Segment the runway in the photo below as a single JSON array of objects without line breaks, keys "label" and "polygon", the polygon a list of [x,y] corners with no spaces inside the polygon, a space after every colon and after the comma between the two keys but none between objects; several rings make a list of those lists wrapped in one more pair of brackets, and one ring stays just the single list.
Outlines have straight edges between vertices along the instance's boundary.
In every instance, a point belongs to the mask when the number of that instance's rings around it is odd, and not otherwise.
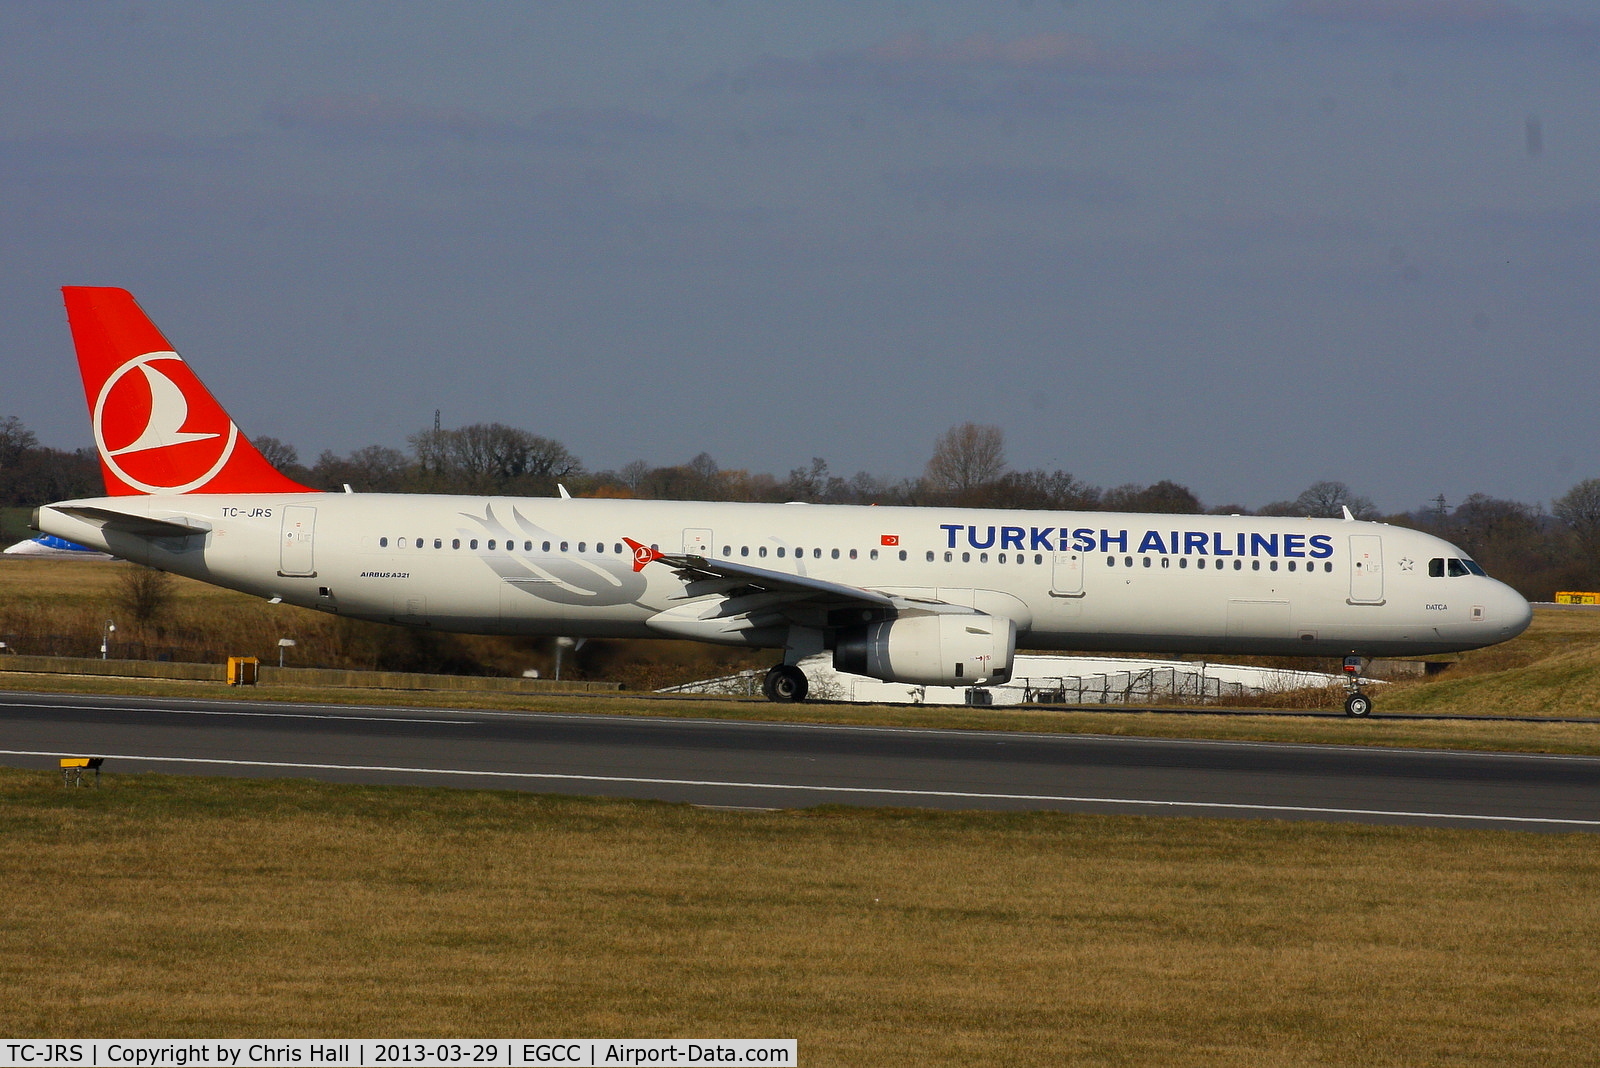
[{"label": "runway", "polygon": [[1253,743],[567,714],[0,692],[0,765],[53,770],[61,756],[103,756],[108,776],[150,771],[178,774],[309,778],[331,782],[411,784],[666,800],[711,806],[773,808],[834,804],[949,809],[1036,810],[1344,821],[1550,831],[1600,832],[1600,762],[1598,758],[1275,743]]}]

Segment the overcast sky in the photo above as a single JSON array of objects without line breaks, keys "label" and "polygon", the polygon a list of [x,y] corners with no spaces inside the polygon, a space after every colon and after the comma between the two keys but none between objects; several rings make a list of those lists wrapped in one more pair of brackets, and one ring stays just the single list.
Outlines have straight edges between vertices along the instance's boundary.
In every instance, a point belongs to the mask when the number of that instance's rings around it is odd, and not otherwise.
[{"label": "overcast sky", "polygon": [[1478,492],[1544,504],[1600,467],[1600,12],[1585,0],[1339,0],[729,4],[8,3],[0,10],[0,415],[17,414],[49,445],[75,448],[91,441],[58,289],[67,283],[129,287],[249,434],[279,436],[311,462],[321,450],[396,445],[424,426],[503,421],[562,441],[592,469],[711,455],[723,466],[784,474],[820,455],[837,474],[918,475],[940,431],[966,420],[1002,425],[1014,468],[1062,468],[1098,485],[1177,479],[1211,505],[1258,506],[1338,478],[1392,511]]}]

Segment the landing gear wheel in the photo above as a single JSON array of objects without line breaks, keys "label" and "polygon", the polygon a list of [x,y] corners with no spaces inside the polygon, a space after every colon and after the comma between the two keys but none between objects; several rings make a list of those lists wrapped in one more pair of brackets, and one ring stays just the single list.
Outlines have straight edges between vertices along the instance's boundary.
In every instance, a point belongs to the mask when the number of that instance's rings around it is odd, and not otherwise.
[{"label": "landing gear wheel", "polygon": [[1352,717],[1365,717],[1370,714],[1372,707],[1372,700],[1364,694],[1356,692],[1347,696],[1344,707],[1346,715]]},{"label": "landing gear wheel", "polygon": [[768,700],[783,703],[794,703],[804,701],[808,693],[809,685],[805,674],[797,667],[785,664],[779,664],[770,669],[764,680],[763,692]]}]

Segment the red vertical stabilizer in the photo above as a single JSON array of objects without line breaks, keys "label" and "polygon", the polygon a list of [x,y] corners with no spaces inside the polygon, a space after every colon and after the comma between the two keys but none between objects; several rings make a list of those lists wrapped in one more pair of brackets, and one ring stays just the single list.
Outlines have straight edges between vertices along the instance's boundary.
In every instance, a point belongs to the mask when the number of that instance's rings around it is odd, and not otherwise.
[{"label": "red vertical stabilizer", "polygon": [[249,441],[126,290],[106,287],[63,287],[64,298],[108,495],[211,493],[298,493],[311,491],[275,470]]}]

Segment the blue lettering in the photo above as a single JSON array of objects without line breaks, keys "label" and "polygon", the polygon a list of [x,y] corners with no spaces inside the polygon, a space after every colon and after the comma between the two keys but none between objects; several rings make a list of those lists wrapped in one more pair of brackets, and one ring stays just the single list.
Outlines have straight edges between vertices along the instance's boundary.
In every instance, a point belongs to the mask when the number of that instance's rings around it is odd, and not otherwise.
[{"label": "blue lettering", "polygon": [[973,548],[984,549],[990,548],[994,545],[996,528],[992,526],[986,527],[986,540],[980,542],[976,532],[978,528],[974,526],[968,526],[967,529],[969,542]]},{"label": "blue lettering", "polygon": [[947,534],[947,544],[946,548],[953,549],[956,545],[957,532],[961,529],[961,526],[956,524],[941,524],[940,529],[944,530]]},{"label": "blue lettering", "polygon": [[1222,556],[1233,556],[1233,551],[1222,548],[1222,534],[1219,532],[1213,532],[1213,544],[1212,551],[1213,555]]},{"label": "blue lettering", "polygon": [[1001,549],[1014,549],[1019,550],[1023,549],[1023,540],[1025,533],[1024,528],[1007,526],[1001,528]]},{"label": "blue lettering", "polygon": [[1332,536],[1324,534],[1310,536],[1310,543],[1311,549],[1310,556],[1317,559],[1327,558],[1333,556]]},{"label": "blue lettering", "polygon": [[1278,556],[1278,537],[1276,533],[1269,535],[1264,535],[1252,532],[1250,536],[1251,540],[1251,548],[1250,553],[1251,557],[1263,555],[1274,557]]},{"label": "blue lettering", "polygon": [[[1036,528],[1030,528],[1030,549],[1034,551],[1053,551],[1053,545],[1051,540],[1054,528]],[[1064,541],[1067,532],[1062,531]]]},{"label": "blue lettering", "polygon": [[1111,545],[1117,545],[1122,552],[1127,552],[1128,535],[1125,529],[1113,536],[1109,531],[1102,529],[1100,533],[1100,551],[1108,552]]},{"label": "blue lettering", "polygon": [[1206,554],[1208,550],[1208,536],[1203,532],[1187,531],[1185,535],[1183,551],[1185,555],[1196,554]]},{"label": "blue lettering", "polygon": [[1152,552],[1165,555],[1167,549],[1157,531],[1147,531],[1138,548],[1139,553]]},{"label": "blue lettering", "polygon": [[[1077,528],[1072,533],[1074,540],[1073,548],[1081,552],[1090,552],[1094,550],[1096,542],[1093,528]],[[1062,532],[1062,541],[1064,546],[1067,536],[1067,531],[1063,527]]]},{"label": "blue lettering", "polygon": [[1238,532],[1236,536],[1236,555],[1241,556],[1246,556],[1246,536],[1244,532]]},{"label": "blue lettering", "polygon": [[1302,534],[1285,534],[1283,540],[1283,552],[1286,557],[1305,557],[1304,547],[1306,536]]}]

